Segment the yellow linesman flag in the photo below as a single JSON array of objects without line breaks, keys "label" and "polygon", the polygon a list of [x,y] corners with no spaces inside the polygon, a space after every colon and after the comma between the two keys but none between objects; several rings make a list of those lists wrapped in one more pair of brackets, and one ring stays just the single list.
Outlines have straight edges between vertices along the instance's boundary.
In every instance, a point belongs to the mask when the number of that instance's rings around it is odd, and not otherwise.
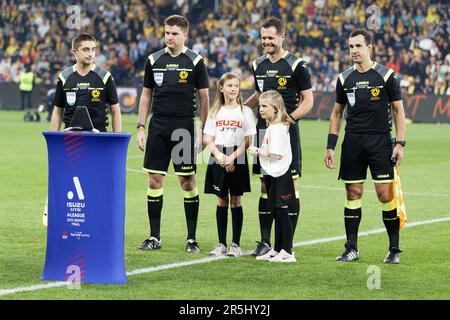
[{"label": "yellow linesman flag", "polygon": [[401,184],[399,170],[398,172],[398,167],[394,167],[394,195],[396,200],[397,208],[397,214],[400,220],[400,229],[401,229],[405,226],[407,222],[407,218],[405,205],[404,200]]}]

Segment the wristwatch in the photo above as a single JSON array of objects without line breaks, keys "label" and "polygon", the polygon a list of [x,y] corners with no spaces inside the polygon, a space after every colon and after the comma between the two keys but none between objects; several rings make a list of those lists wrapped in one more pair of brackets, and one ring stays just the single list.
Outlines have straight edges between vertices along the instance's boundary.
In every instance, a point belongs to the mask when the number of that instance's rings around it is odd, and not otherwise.
[{"label": "wristwatch", "polygon": [[400,146],[405,147],[406,143],[406,141],[404,140],[398,140],[397,139],[396,144],[402,145]]},{"label": "wristwatch", "polygon": [[141,127],[145,129],[145,125],[142,123],[138,122],[137,125],[137,127],[135,128],[139,129]]}]

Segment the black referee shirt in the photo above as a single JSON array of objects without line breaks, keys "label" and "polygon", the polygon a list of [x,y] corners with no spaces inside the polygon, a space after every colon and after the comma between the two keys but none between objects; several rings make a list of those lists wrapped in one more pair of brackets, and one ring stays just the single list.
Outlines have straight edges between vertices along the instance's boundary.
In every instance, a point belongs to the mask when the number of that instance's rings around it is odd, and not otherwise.
[{"label": "black referee shirt", "polygon": [[[287,52],[284,56],[273,64],[269,59],[267,53],[253,61],[253,73],[255,81],[255,90],[260,93],[271,90],[276,90],[281,94],[287,110],[289,114],[296,109],[299,101],[299,91],[311,89],[310,71],[305,61],[289,52]],[[261,117],[259,113],[257,117]]]},{"label": "black referee shirt", "polygon": [[392,120],[390,102],[401,100],[401,92],[398,79],[395,75],[392,69],[378,63],[374,63],[373,67],[363,74],[356,70],[356,66],[351,67],[339,75],[336,87],[336,103],[347,105],[346,132],[371,134],[386,133],[390,132],[392,127]]},{"label": "black referee shirt", "polygon": [[196,106],[196,90],[209,87],[207,72],[202,56],[199,55],[187,48],[180,54],[176,57],[172,57],[165,48],[149,56],[146,62],[144,80],[144,87],[153,89],[153,101],[152,112],[154,116],[165,118],[187,118],[195,116]]},{"label": "black referee shirt", "polygon": [[106,128],[108,125],[107,108],[107,104],[112,105],[118,103],[118,97],[114,81],[110,73],[97,66],[92,65],[91,70],[87,75],[81,76],[76,70],[75,65],[64,70],[59,76],[53,105],[64,109],[63,121],[68,128],[74,113],[77,106],[87,106],[94,128]]}]

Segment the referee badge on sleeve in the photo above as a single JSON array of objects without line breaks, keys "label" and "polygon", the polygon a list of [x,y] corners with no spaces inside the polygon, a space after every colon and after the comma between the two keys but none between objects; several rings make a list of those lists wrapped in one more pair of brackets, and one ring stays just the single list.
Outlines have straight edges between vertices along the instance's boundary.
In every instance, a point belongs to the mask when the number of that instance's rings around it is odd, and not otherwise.
[{"label": "referee badge on sleeve", "polygon": [[265,91],[263,90],[264,84],[264,80],[260,79],[262,80],[258,79],[257,82],[258,88],[259,86],[259,91],[261,92]]},{"label": "referee badge on sleeve", "polygon": [[161,86],[163,82],[164,73],[154,73],[154,79],[155,83],[159,86]]},{"label": "referee badge on sleeve", "polygon": [[348,100],[349,104],[353,107],[355,104],[355,93],[353,92],[350,92],[346,93]]},{"label": "referee badge on sleeve", "polygon": [[67,103],[69,106],[73,106],[75,104],[76,100],[76,92],[66,92],[66,97]]}]

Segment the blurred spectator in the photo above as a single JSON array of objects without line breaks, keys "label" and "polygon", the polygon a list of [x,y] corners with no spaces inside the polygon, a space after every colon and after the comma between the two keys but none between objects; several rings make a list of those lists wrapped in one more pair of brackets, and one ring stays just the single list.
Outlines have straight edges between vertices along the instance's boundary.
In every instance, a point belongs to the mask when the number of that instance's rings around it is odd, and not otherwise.
[{"label": "blurred spectator", "polygon": [[[260,48],[259,29],[264,19],[271,15],[279,16],[286,22],[287,31],[284,47],[301,56],[309,63],[315,81],[313,90],[333,91],[338,72],[347,69],[352,63],[347,54],[346,38],[355,28],[366,28],[367,17],[366,8],[374,3],[367,0],[317,0],[313,1],[261,0],[229,0],[217,1],[157,0],[151,1],[135,0],[124,2],[118,1],[89,0],[81,7],[80,30],[71,30],[67,28],[65,9],[68,2],[52,0],[36,1],[12,0],[0,0],[0,81],[18,81],[19,70],[24,64],[33,63],[37,68],[38,78],[47,79],[46,72],[50,72],[51,81],[55,80],[59,71],[75,63],[71,50],[71,39],[76,32],[89,31],[102,43],[97,52],[96,63],[110,70],[119,84],[132,85],[143,69],[148,55],[164,47],[162,22],[167,15],[175,13],[188,15],[191,25],[191,36],[188,40],[192,49],[206,58],[212,86],[226,69],[241,74],[243,86],[254,80],[250,77],[252,60],[258,57]],[[381,28],[371,31],[374,38],[373,59],[392,68],[403,82],[411,85],[407,92],[433,92],[445,94],[449,91],[450,53],[450,12],[448,1],[426,0],[400,0],[395,2],[381,1],[377,2],[381,15],[377,22]]]}]

